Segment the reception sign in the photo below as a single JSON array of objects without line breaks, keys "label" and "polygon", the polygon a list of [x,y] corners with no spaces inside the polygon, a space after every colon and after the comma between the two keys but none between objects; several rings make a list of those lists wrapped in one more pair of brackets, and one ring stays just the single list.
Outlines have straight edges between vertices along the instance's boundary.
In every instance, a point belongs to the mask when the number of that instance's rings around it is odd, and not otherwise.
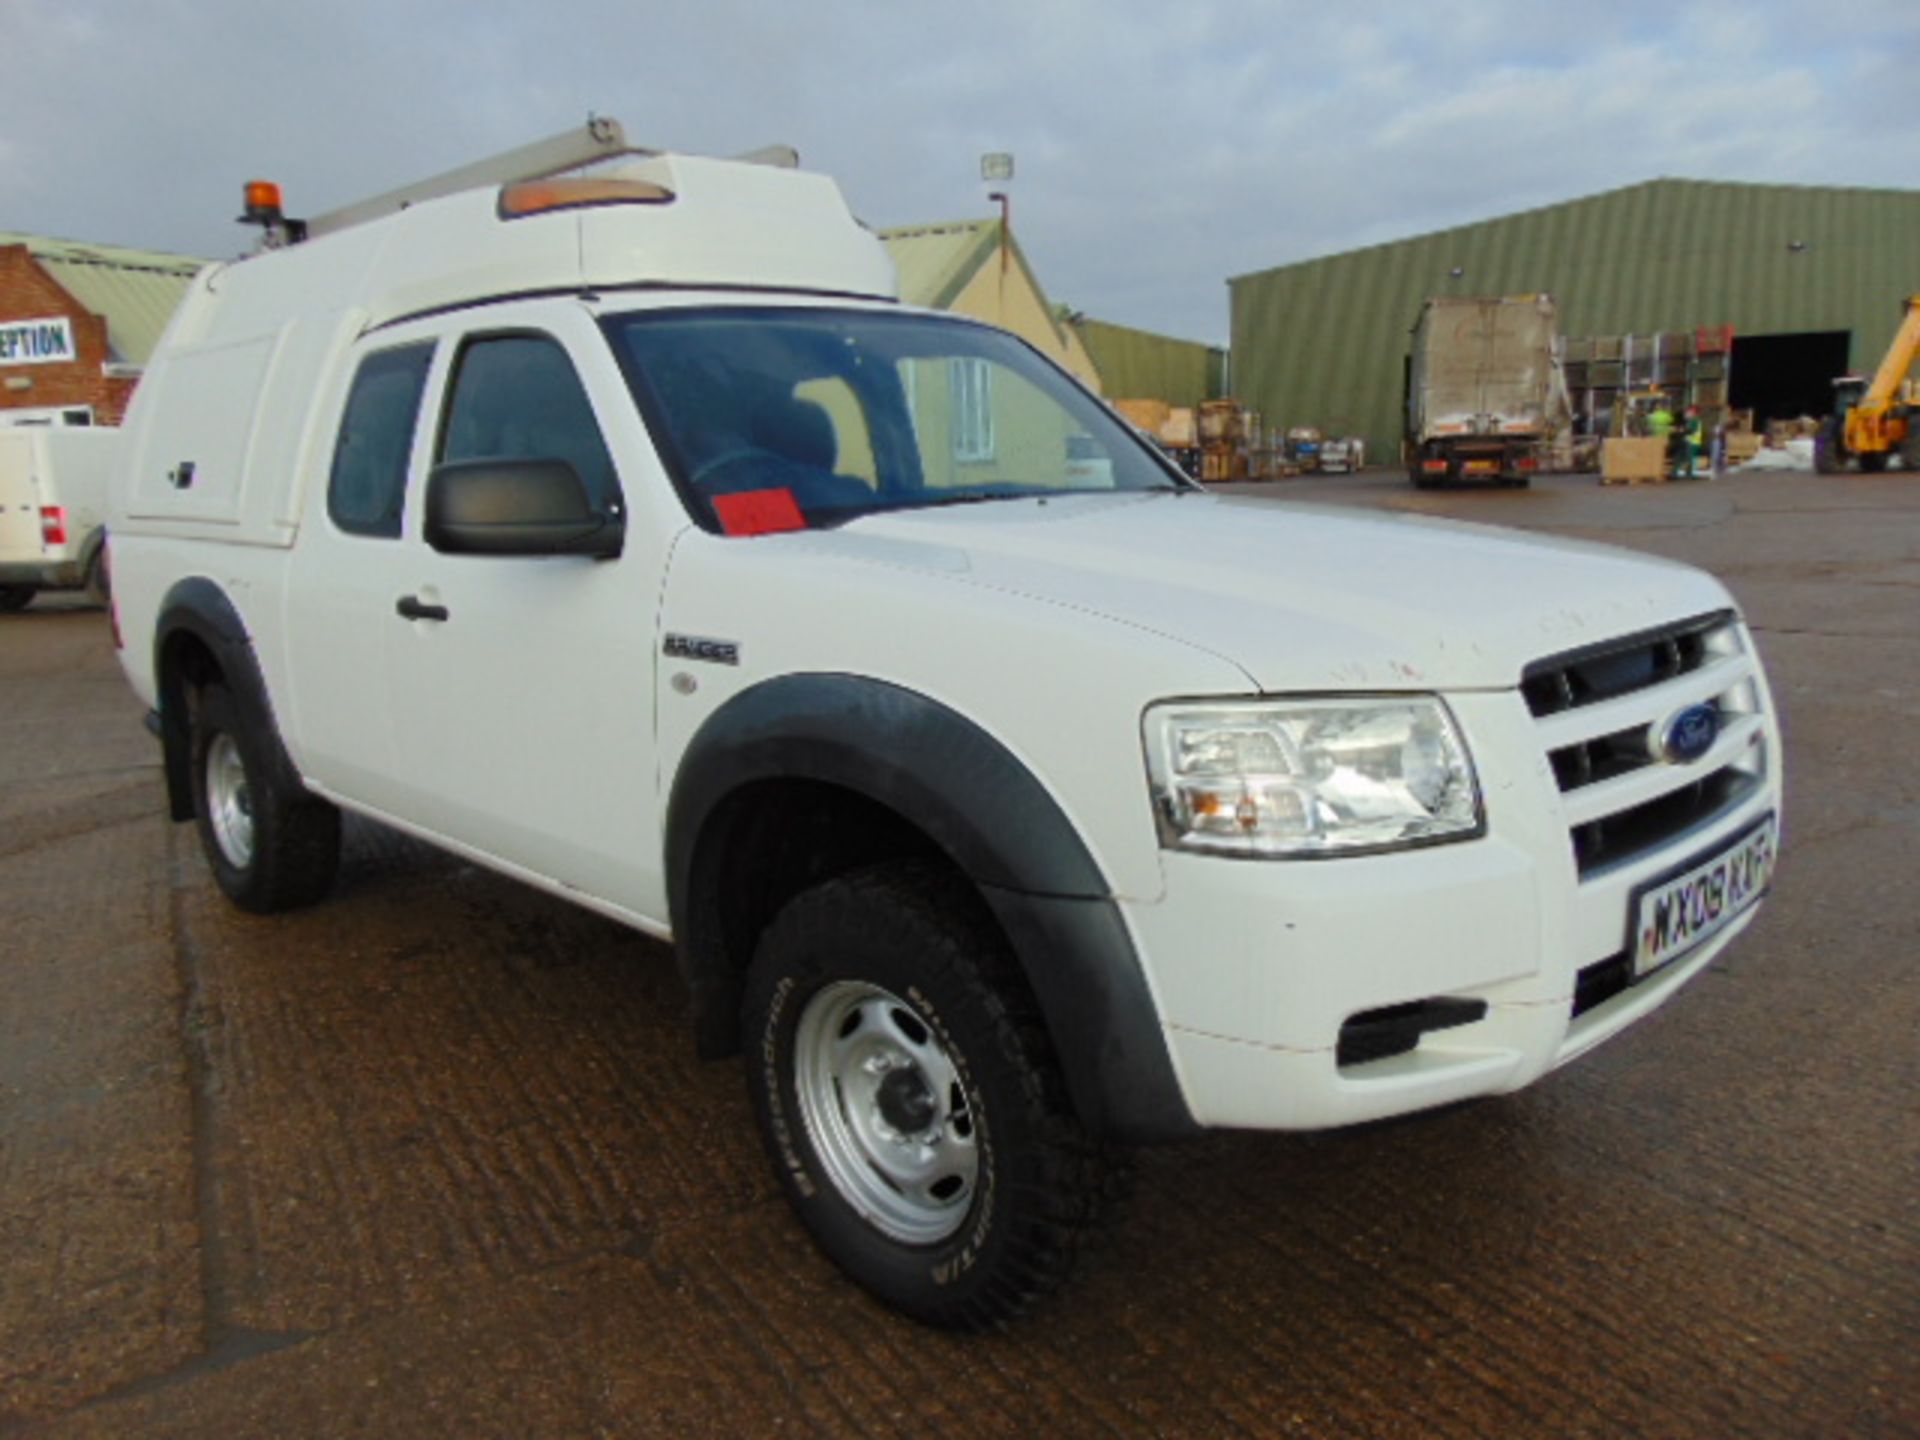
[{"label": "reception sign", "polygon": [[65,317],[0,322],[0,366],[70,362],[77,358],[70,321]]}]

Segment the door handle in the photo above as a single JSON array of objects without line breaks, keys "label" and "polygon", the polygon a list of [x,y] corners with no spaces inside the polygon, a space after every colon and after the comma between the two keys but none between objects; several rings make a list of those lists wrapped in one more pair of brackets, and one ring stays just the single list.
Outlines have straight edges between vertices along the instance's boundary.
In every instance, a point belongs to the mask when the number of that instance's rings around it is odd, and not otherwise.
[{"label": "door handle", "polygon": [[395,608],[398,615],[409,620],[447,621],[450,617],[450,612],[445,605],[423,603],[416,595],[405,595],[397,600]]}]

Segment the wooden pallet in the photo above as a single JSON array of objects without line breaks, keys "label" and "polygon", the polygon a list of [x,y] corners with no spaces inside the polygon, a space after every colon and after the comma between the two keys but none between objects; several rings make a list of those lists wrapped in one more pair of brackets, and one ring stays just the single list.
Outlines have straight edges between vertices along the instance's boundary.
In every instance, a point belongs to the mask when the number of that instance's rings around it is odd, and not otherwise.
[{"label": "wooden pallet", "polygon": [[1664,483],[1667,479],[1667,446],[1665,440],[1652,437],[1618,437],[1607,439],[1601,447],[1601,484],[1635,484]]},{"label": "wooden pallet", "polygon": [[1627,485],[1660,484],[1668,483],[1671,477],[1662,473],[1642,473],[1602,475],[1599,482],[1603,485]]}]

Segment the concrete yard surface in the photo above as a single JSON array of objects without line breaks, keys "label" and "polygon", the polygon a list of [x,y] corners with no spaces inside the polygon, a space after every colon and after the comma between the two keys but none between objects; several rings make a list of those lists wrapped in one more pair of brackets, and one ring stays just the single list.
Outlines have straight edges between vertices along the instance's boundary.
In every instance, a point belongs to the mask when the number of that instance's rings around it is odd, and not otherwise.
[{"label": "concrete yard surface", "polygon": [[1104,1435],[1920,1437],[1920,745],[1920,477],[1763,474],[1622,490],[1554,476],[1525,491],[1416,492],[1397,474],[1227,486],[1236,493],[1460,517],[1602,540],[1697,562],[1726,579],[1755,627],[1786,727],[1788,794],[1782,862],[1768,909],[1730,953],[1649,1021],[1525,1093],[1387,1125],[1318,1136],[1228,1135],[1136,1154],[1131,1194],[1062,1294],[1004,1333],[966,1339],[926,1331],[879,1308],[816,1255],[780,1197],[755,1133],[739,1065],[694,1059],[682,986],[665,946],[370,824],[351,821],[338,891],[320,907],[268,920],[234,911],[212,886],[192,828],[166,822],[158,762],[99,609],[57,598],[0,621],[0,1433],[38,1436]]}]

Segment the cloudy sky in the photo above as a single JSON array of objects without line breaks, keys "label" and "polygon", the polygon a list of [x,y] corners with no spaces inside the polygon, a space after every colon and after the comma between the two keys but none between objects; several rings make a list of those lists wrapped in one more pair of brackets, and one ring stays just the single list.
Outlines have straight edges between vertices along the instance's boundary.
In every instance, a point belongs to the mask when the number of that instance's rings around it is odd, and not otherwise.
[{"label": "cloudy sky", "polygon": [[1102,318],[1218,341],[1226,337],[1226,276],[1661,176],[1920,187],[1920,1],[1563,4],[1550,0],[1141,3],[1081,0],[805,0],[567,0],[0,0],[0,228],[220,257],[243,249],[248,235],[232,223],[243,179],[280,179],[292,214],[317,212],[608,113],[639,143],[723,154],[781,139],[841,181],[857,213],[876,226],[988,214],[977,159],[987,150],[1015,153],[1014,225],[1051,296]]}]

